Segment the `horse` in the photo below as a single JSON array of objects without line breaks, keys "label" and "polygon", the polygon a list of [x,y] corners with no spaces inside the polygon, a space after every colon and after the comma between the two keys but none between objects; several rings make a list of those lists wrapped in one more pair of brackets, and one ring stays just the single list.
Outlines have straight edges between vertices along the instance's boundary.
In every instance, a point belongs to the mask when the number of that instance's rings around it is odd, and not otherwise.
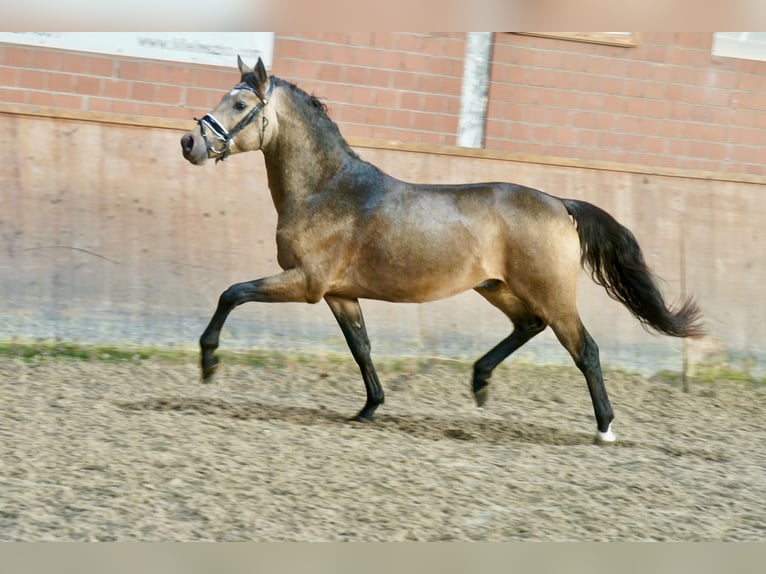
[{"label": "horse", "polygon": [[633,233],[601,208],[581,200],[563,199],[526,186],[501,182],[438,185],[403,182],[360,158],[342,136],[322,101],[289,82],[268,73],[261,59],[251,68],[237,57],[241,80],[180,141],[183,157],[196,166],[214,158],[216,163],[234,154],[258,150],[264,155],[269,190],[277,213],[276,248],[281,273],[231,285],[220,296],[215,311],[200,338],[200,362],[203,381],[210,381],[220,362],[215,354],[223,325],[233,308],[247,302],[326,302],[337,321],[364,380],[367,401],[352,420],[370,421],[385,395],[371,358],[371,350],[359,299],[420,303],[441,299],[472,289],[507,316],[513,327],[510,334],[473,364],[472,393],[479,408],[487,402],[492,371],[507,357],[549,326],[586,379],[596,419],[595,443],[608,444],[617,440],[611,426],[615,416],[604,384],[597,345],[584,326],[576,306],[576,285],[581,266],[614,299],[620,302],[647,328],[673,337],[692,337],[704,334],[700,310],[692,295],[670,306],[665,299]]}]

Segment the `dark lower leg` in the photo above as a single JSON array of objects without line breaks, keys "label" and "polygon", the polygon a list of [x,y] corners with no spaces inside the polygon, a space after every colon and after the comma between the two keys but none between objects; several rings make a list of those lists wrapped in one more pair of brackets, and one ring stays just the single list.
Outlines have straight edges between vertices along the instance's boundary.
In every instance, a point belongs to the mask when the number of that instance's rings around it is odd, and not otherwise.
[{"label": "dark lower leg", "polygon": [[199,342],[201,351],[200,360],[203,380],[206,381],[210,379],[216,371],[219,361],[214,353],[219,345],[220,332],[224,324],[226,319],[236,305],[226,300],[224,293],[219,300],[218,305],[214,314],[202,335]]},{"label": "dark lower leg", "polygon": [[353,357],[358,365],[365,385],[366,393],[366,404],[353,419],[357,421],[368,421],[372,419],[375,411],[384,401],[384,392],[370,356],[371,347],[358,301],[354,299],[345,299],[333,297],[325,297],[327,302],[340,326]]},{"label": "dark lower leg", "polygon": [[495,368],[511,354],[536,335],[545,329],[546,325],[541,319],[535,318],[527,320],[516,322],[514,330],[511,334],[478,360],[474,365],[472,384],[472,390],[478,406],[482,406],[487,402],[489,380]]},{"label": "dark lower leg", "polygon": [[599,432],[607,433],[614,416],[604,383],[600,363],[598,346],[583,327],[583,343],[579,358],[576,362],[577,366],[585,376],[592,402]]},{"label": "dark lower leg", "polygon": [[305,287],[305,278],[302,271],[298,269],[292,269],[277,275],[243,283],[234,284],[221,294],[215,312],[200,339],[201,357],[200,361],[204,380],[209,379],[215,371],[219,361],[214,354],[219,345],[220,332],[230,312],[237,306],[246,302],[293,302],[309,300]]}]

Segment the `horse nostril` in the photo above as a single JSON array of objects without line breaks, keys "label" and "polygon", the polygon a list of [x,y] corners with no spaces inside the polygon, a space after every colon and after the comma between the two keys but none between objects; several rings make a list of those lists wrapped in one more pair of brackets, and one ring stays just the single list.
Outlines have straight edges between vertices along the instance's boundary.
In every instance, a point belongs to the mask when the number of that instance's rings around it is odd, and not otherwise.
[{"label": "horse nostril", "polygon": [[181,145],[183,150],[188,153],[191,152],[194,146],[194,139],[192,135],[188,134],[181,139]]}]

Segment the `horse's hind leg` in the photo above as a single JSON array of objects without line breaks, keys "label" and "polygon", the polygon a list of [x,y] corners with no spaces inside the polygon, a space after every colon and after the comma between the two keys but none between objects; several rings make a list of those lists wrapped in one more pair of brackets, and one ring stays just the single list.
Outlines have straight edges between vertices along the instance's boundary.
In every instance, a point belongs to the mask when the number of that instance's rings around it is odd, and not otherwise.
[{"label": "horse's hind leg", "polygon": [[578,367],[585,377],[593,405],[597,424],[596,443],[611,443],[617,440],[610,427],[614,416],[604,383],[600,364],[598,347],[583,325],[579,317],[575,312],[564,319],[551,322],[551,326],[560,342],[569,352]]},{"label": "horse's hind leg", "polygon": [[339,324],[352,354],[360,369],[365,385],[367,397],[365,405],[353,420],[360,421],[367,421],[371,420],[375,411],[384,401],[384,393],[370,356],[371,347],[365,326],[361,308],[357,299],[350,299],[332,296],[325,296],[325,299]]},{"label": "horse's hind leg", "polygon": [[546,327],[545,321],[531,313],[527,307],[517,298],[510,291],[504,284],[499,283],[490,288],[482,287],[475,290],[491,303],[505,313],[511,320],[514,326],[512,333],[474,363],[472,389],[477,405],[481,407],[486,403],[489,392],[489,380],[495,368],[504,360],[533,337],[543,331]]}]

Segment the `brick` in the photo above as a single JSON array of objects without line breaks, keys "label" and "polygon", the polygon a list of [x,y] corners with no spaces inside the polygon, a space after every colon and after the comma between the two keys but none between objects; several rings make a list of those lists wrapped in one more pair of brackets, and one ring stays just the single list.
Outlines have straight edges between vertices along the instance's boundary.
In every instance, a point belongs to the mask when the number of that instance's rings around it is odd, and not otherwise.
[{"label": "brick", "polygon": [[6,46],[4,49],[4,65],[11,67],[20,68],[29,67],[32,62],[32,49],[13,46]]},{"label": "brick", "polygon": [[115,61],[113,58],[101,57],[91,57],[88,61],[87,69],[89,74],[104,77],[111,77],[114,75],[115,65]]},{"label": "brick", "polygon": [[89,61],[92,56],[76,53],[62,53],[61,70],[77,74],[88,74]]},{"label": "brick", "polygon": [[175,106],[166,106],[166,113],[168,118],[187,120],[190,122],[189,129],[194,128],[192,119],[195,114],[194,111],[187,108],[181,105]]},{"label": "brick", "polygon": [[75,76],[65,73],[58,73],[50,72],[48,76],[48,89],[61,92],[72,92],[75,88]]},{"label": "brick", "polygon": [[107,112],[111,111],[111,103],[109,99],[105,98],[89,97],[86,104],[86,110],[96,112]]},{"label": "brick", "polygon": [[131,89],[131,98],[138,101],[151,102],[156,101],[157,88],[156,84],[143,82],[133,82]]},{"label": "brick", "polygon": [[[460,108],[460,99],[457,97],[447,97],[447,112],[454,115],[459,114]],[[509,119],[521,119],[521,112],[518,107],[514,106],[505,106],[506,112],[505,118]],[[513,114],[515,110],[518,114]]]},{"label": "brick", "polygon": [[570,112],[568,109],[564,108],[548,107],[550,108],[546,108],[547,112],[547,119],[548,123],[558,126],[569,126],[571,121]]},{"label": "brick", "polygon": [[43,90],[48,88],[48,72],[35,70],[19,69],[17,77],[18,85],[27,89],[34,90]]},{"label": "brick", "polygon": [[0,87],[0,101],[7,103],[24,103],[25,101],[26,92],[24,90],[16,89],[9,89]]},{"label": "brick", "polygon": [[670,84],[666,86],[665,94],[665,98],[675,102],[679,102],[688,101],[691,87],[686,85],[680,84]]},{"label": "brick", "polygon": [[402,109],[417,110],[421,110],[423,106],[423,98],[421,94],[414,92],[406,92],[402,93],[400,99],[401,103],[400,105]]},{"label": "brick", "polygon": [[[673,82],[688,83],[692,76],[689,68],[659,65],[653,65],[649,70],[648,76],[646,78],[665,84]],[[682,81],[678,76],[681,73],[687,73],[688,77],[687,79]]]},{"label": "brick", "polygon": [[[229,90],[240,81],[241,75],[237,72],[226,72],[208,69],[193,69],[192,76],[195,87],[202,88],[209,88],[215,90]],[[170,76],[170,71],[165,67],[165,77]]]},{"label": "brick", "polygon": [[[444,56],[457,59],[462,60],[465,54],[465,38],[463,34],[457,34],[456,36],[446,39],[444,46]],[[499,36],[496,32],[495,37]]]},{"label": "brick", "polygon": [[0,66],[0,86],[14,86],[18,85],[18,71],[16,68],[4,66]]},{"label": "brick", "polygon": [[420,112],[412,112],[413,116],[413,123],[412,127],[417,130],[439,131],[439,126],[438,117],[434,114],[428,114]]},{"label": "brick", "polygon": [[573,145],[577,143],[577,130],[571,128],[563,127],[559,127],[554,129],[554,135],[553,139],[556,143],[564,145]]},{"label": "brick", "polygon": [[439,95],[433,95],[425,94],[422,99],[422,109],[427,112],[436,113],[442,113],[446,111],[446,100],[443,96]]},{"label": "brick", "polygon": [[586,110],[602,110],[604,106],[604,96],[593,93],[580,93],[577,98],[577,107]]},{"label": "brick", "polygon": [[546,109],[533,106],[527,106],[525,110],[524,116],[526,121],[532,123],[543,124],[547,123],[548,115]]},{"label": "brick", "polygon": [[662,82],[657,82],[647,81],[644,83],[642,96],[646,98],[657,99],[663,99],[665,96],[666,84]]},{"label": "brick", "polygon": [[372,34],[371,45],[377,47],[375,48],[389,49],[393,48],[395,40],[395,35],[390,32],[376,32]]},{"label": "brick", "polygon": [[411,91],[416,89],[417,75],[409,72],[393,72],[393,87],[398,90]]},{"label": "brick", "polygon": [[498,139],[506,138],[507,134],[508,124],[505,122],[495,121],[493,122],[488,122],[487,127],[486,125],[485,135],[487,138]]},{"label": "brick", "polygon": [[172,66],[169,71],[169,76],[166,81],[170,84],[185,86],[194,86],[193,70],[186,66]]},{"label": "brick", "polygon": [[112,102],[112,112],[117,113],[131,115],[136,115],[138,112],[138,106],[135,102],[120,100],[116,100]]},{"label": "brick", "polygon": [[646,115],[659,118],[663,118],[669,115],[671,107],[669,103],[663,100],[646,100],[644,108]]},{"label": "brick", "polygon": [[132,82],[121,80],[108,79],[103,81],[103,96],[110,98],[127,99],[130,95],[132,84]]},{"label": "brick", "polygon": [[668,139],[666,144],[666,148],[668,153],[674,156],[684,156],[688,155],[688,143],[686,140],[678,139]]},{"label": "brick", "polygon": [[360,86],[351,86],[349,90],[350,96],[347,103],[366,105],[373,105],[375,102],[375,90],[368,87]]},{"label": "brick", "polygon": [[423,43],[421,37],[418,35],[407,33],[398,33],[396,39],[396,47],[402,51],[420,51]]},{"label": "brick", "polygon": [[275,44],[274,49],[279,58],[305,58],[322,60],[327,57],[319,57],[320,51],[326,52],[323,48],[324,45],[313,42],[302,41],[295,39],[275,39]]},{"label": "brick", "polygon": [[55,107],[56,105],[55,94],[49,92],[39,91],[30,91],[27,92],[27,97],[26,102],[33,105],[48,107]]},{"label": "brick", "polygon": [[[685,84],[696,84],[695,75],[696,71],[695,68],[679,66],[677,67],[670,67],[666,68],[660,67],[656,67],[651,78],[661,81],[670,81]],[[670,71],[669,78],[665,79],[663,74],[660,73],[664,70]]]},{"label": "brick", "polygon": [[372,42],[373,34],[369,32],[350,32],[347,36],[347,43],[353,46],[369,46]]},{"label": "brick", "polygon": [[355,57],[354,62],[356,65],[370,67],[379,67],[379,61],[380,51],[375,49],[365,48],[361,47],[354,50],[353,51]]},{"label": "brick", "polygon": [[121,79],[132,80],[142,80],[142,68],[139,63],[131,61],[119,61],[117,68],[117,77]]},{"label": "brick", "polygon": [[388,115],[388,111],[384,109],[373,107],[369,107],[367,113],[367,120],[369,124],[376,125],[387,125],[389,122]]},{"label": "brick", "polygon": [[369,137],[385,140],[391,140],[395,139],[394,132],[390,127],[386,126],[381,126],[377,125],[370,128],[371,136]]},{"label": "brick", "polygon": [[150,117],[164,118],[168,118],[168,111],[171,106],[166,106],[155,104],[142,103],[144,104],[138,104],[136,112],[138,115]]},{"label": "brick", "polygon": [[572,125],[577,128],[591,129],[596,127],[596,116],[595,112],[578,110],[573,112],[572,117]]},{"label": "brick", "polygon": [[339,82],[343,80],[344,71],[345,71],[344,67],[336,64],[328,63],[321,63],[319,70],[319,79],[324,82]]},{"label": "brick", "polygon": [[392,127],[401,128],[406,128],[408,129],[412,127],[413,119],[413,112],[407,110],[399,109],[395,109],[390,112],[391,123]]},{"label": "brick", "polygon": [[642,94],[643,83],[647,80],[642,81],[629,79],[627,79],[622,82],[622,95],[633,97],[640,97]]},{"label": "brick", "polygon": [[740,75],[738,79],[737,88],[738,90],[754,92],[766,90],[766,80],[760,75],[748,73]]},{"label": "brick", "polygon": [[623,135],[611,132],[602,132],[599,141],[599,147],[610,149],[622,149],[623,141]]},{"label": "brick", "polygon": [[595,130],[589,130],[583,129],[581,130],[577,130],[577,137],[576,141],[577,145],[583,148],[590,148],[597,147],[598,143],[599,136],[599,132]]},{"label": "brick", "polygon": [[324,97],[333,102],[344,102],[348,101],[350,89],[350,86],[343,84],[329,84],[324,86],[323,91]]},{"label": "brick", "polygon": [[403,61],[404,53],[397,51],[385,51],[378,55],[378,65],[382,68],[395,70],[403,68]]},{"label": "brick", "polygon": [[363,123],[344,123],[341,127],[341,131],[345,137],[370,137],[370,127]]},{"label": "brick", "polygon": [[74,91],[79,94],[86,95],[103,95],[102,86],[102,81],[98,78],[87,76],[75,76],[74,87]]},{"label": "brick", "polygon": [[[325,61],[334,63],[343,66],[355,65],[355,50],[346,45],[323,44],[317,48],[323,52],[321,59],[317,59],[317,61],[321,62]],[[309,60],[308,56],[305,60]]]},{"label": "brick", "polygon": [[389,71],[381,69],[369,69],[368,72],[368,85],[379,88],[389,88],[391,84],[391,75]]},{"label": "brick", "polygon": [[365,123],[367,119],[367,106],[363,106],[347,104],[342,107],[340,118],[344,123],[348,122],[357,123]]},{"label": "brick", "polygon": [[183,100],[183,89],[177,86],[165,85],[157,85],[156,98],[158,103],[169,105],[180,105]]},{"label": "brick", "polygon": [[53,50],[36,49],[32,55],[32,64],[35,68],[43,70],[58,70],[61,64],[61,52]]},{"label": "brick", "polygon": [[626,98],[624,105],[624,112],[628,114],[635,115],[643,115],[645,110],[645,101],[640,98]]},{"label": "brick", "polygon": [[192,108],[210,109],[213,107],[210,96],[210,91],[196,88],[188,88],[186,91],[185,104]]},{"label": "brick", "polygon": [[653,32],[649,33],[641,33],[644,37],[644,44],[650,43],[655,44],[673,45],[678,44],[677,33],[673,32]]}]

